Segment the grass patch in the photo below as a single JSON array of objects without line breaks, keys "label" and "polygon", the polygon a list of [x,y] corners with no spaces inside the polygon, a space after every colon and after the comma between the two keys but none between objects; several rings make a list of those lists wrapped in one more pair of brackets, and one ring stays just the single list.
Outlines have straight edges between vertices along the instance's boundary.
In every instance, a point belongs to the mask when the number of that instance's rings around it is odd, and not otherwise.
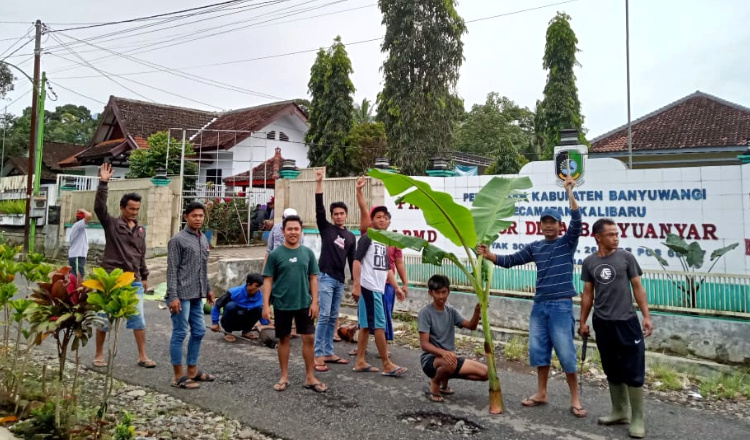
[{"label": "grass patch", "polygon": [[527,358],[529,349],[529,343],[528,339],[517,335],[512,337],[503,347],[503,354],[507,360],[516,361],[522,360]]},{"label": "grass patch", "polygon": [[405,312],[394,312],[392,317],[394,321],[398,321],[407,323],[408,322],[417,322],[417,317]]},{"label": "grass patch", "polygon": [[16,199],[18,200],[4,200],[0,201],[0,214],[25,214],[26,200]]},{"label": "grass patch", "polygon": [[654,364],[647,373],[647,377],[652,380],[649,381],[654,387],[654,389],[662,391],[679,391],[684,389],[684,384],[682,375],[673,368],[669,366],[661,364]]},{"label": "grass patch", "polygon": [[702,379],[700,385],[700,392],[703,397],[711,397],[721,399],[727,399],[750,398],[750,377],[742,373],[732,374],[722,373],[720,376]]}]

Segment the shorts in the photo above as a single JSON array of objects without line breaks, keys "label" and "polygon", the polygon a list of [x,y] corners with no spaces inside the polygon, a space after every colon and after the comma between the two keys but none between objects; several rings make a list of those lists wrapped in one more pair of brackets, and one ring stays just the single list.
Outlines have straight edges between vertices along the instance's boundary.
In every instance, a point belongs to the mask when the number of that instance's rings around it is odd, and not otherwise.
[{"label": "shorts", "polygon": [[274,310],[276,338],[281,339],[291,334],[293,320],[296,327],[297,333],[301,335],[315,334],[315,325],[312,318],[309,315],[309,307],[296,310]]},{"label": "shorts", "polygon": [[[434,363],[436,356],[430,353],[423,353],[420,359],[423,372],[430,378],[434,378],[437,372]],[[465,357],[457,357],[457,363],[456,368],[454,372],[451,377],[456,378],[460,378],[460,372],[465,361]]]},{"label": "shorts", "polygon": [[[144,291],[143,284],[138,281],[134,281],[131,285],[137,288],[136,294],[138,298],[138,302],[136,306],[138,313],[127,318],[126,325],[126,329],[137,330],[144,330],[146,327],[144,311]],[[100,326],[99,330],[106,332],[110,330],[107,322],[106,324],[106,315],[101,312],[98,315],[105,318],[104,323]]]},{"label": "shorts", "polygon": [[358,316],[359,326],[361,329],[368,328],[372,333],[377,329],[385,329],[386,324],[382,292],[375,291],[371,291],[362,287],[358,305]]},{"label": "shorts", "polygon": [[608,381],[614,384],[625,384],[631,387],[642,387],[645,379],[645,343],[639,320],[636,315],[627,320],[607,320],[594,317],[592,321],[596,337],[596,343],[599,351],[603,369]]},{"label": "shorts", "polygon": [[574,342],[575,320],[573,313],[573,303],[571,298],[540,302],[534,302],[529,322],[529,355],[530,365],[534,367],[550,366],[552,350],[554,348],[563,370],[568,374],[577,372],[577,354]]}]

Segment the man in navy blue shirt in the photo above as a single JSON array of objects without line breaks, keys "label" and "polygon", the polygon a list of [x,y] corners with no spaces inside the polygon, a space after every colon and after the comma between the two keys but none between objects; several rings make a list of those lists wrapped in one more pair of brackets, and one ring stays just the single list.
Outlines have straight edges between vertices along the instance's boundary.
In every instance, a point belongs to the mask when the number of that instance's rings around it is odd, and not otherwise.
[{"label": "man in navy blue shirt", "polygon": [[[250,338],[253,327],[259,321],[266,326],[269,322],[262,318],[263,297],[260,291],[263,281],[262,275],[255,273],[247,275],[246,284],[231,288],[223,296],[216,300],[211,312],[212,323],[211,330],[215,332],[220,331],[219,322],[226,333],[225,338],[228,342],[235,342],[236,338],[231,333],[239,330],[244,338]],[[223,307],[223,315],[220,313]]]},{"label": "man in navy blue shirt", "polygon": [[487,245],[478,245],[477,254],[483,256],[498,265],[506,268],[535,262],[537,270],[537,278],[534,302],[529,322],[529,349],[530,365],[538,368],[538,390],[536,394],[522,401],[522,406],[533,407],[548,404],[547,384],[553,347],[559,359],[571,392],[570,411],[576,417],[586,417],[587,413],[580,404],[577,379],[576,352],[574,341],[574,327],[575,323],[572,298],[577,295],[573,283],[573,259],[581,232],[581,215],[573,191],[575,180],[569,177],[565,182],[565,187],[570,204],[571,220],[565,233],[561,237],[562,227],[560,210],[548,208],[541,213],[541,229],[545,239],[528,244],[516,253],[509,255],[498,255],[491,253]]}]

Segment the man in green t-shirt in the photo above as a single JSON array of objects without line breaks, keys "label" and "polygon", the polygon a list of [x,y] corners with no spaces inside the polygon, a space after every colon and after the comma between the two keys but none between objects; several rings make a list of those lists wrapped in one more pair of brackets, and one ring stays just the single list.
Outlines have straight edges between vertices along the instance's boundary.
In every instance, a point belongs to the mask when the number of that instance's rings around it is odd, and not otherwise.
[{"label": "man in green t-shirt", "polygon": [[297,331],[302,338],[306,377],[303,387],[319,392],[325,392],[328,387],[314,376],[314,337],[315,329],[314,320],[318,315],[319,310],[318,291],[318,277],[319,269],[313,250],[299,244],[302,233],[302,222],[299,216],[290,215],[284,218],[282,228],[285,240],[283,246],[277,248],[269,255],[262,274],[264,278],[263,291],[263,319],[271,320],[271,303],[274,307],[276,336],[279,341],[277,351],[282,378],[273,386],[276,391],[284,391],[289,387],[288,368],[292,324],[293,320]]}]

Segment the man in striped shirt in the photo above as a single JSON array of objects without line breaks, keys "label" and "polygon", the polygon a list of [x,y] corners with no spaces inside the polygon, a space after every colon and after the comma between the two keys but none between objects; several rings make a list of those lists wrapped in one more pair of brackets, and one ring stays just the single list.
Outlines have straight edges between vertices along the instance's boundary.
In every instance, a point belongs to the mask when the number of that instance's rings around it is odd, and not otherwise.
[{"label": "man in striped shirt", "polygon": [[498,255],[491,253],[486,245],[479,245],[476,252],[498,265],[507,268],[534,262],[537,268],[537,277],[535,297],[529,323],[529,347],[530,365],[538,368],[538,390],[536,394],[522,401],[523,406],[532,407],[548,404],[547,384],[553,347],[559,359],[571,392],[570,411],[576,417],[586,417],[587,413],[580,404],[576,371],[576,349],[573,341],[575,321],[572,298],[577,295],[573,285],[573,259],[581,232],[581,215],[573,191],[576,182],[569,177],[565,182],[565,188],[569,199],[571,211],[571,220],[564,234],[560,236],[562,231],[561,214],[557,209],[548,208],[543,211],[541,217],[541,229],[545,239],[528,244],[516,253],[509,255]]}]

